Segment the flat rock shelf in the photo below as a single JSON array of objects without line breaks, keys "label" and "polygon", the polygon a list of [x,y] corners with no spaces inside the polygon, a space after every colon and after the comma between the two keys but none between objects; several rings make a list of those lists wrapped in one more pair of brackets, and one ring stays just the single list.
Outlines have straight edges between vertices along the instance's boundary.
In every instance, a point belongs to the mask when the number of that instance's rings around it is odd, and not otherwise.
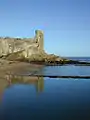
[{"label": "flat rock shelf", "polygon": [[[65,76],[59,75],[61,76],[57,75],[41,75],[33,74],[34,73],[30,74],[26,75],[28,74],[24,75],[26,74],[18,74],[13,76],[21,76],[25,77],[23,76],[34,77],[43,77],[56,78],[68,78],[81,79],[90,79],[90,76]],[[13,75],[12,73],[11,76]]]},{"label": "flat rock shelf", "polygon": [[30,76],[43,77],[56,78],[75,78],[78,79],[76,78],[80,79],[78,78],[83,79],[90,79],[90,76],[57,76],[45,75],[28,75]]}]

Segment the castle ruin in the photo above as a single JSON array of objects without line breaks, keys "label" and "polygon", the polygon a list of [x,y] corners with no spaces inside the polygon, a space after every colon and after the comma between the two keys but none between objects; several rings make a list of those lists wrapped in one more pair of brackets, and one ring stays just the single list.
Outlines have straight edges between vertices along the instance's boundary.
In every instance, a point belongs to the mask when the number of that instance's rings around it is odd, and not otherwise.
[{"label": "castle ruin", "polygon": [[40,30],[36,30],[35,33],[35,37],[33,38],[24,38],[26,39],[22,38],[10,38],[8,37],[4,38],[0,38],[0,57],[10,55],[8,54],[17,53],[21,53],[23,57],[28,58],[33,54],[39,54],[44,52],[44,35],[42,31]]}]

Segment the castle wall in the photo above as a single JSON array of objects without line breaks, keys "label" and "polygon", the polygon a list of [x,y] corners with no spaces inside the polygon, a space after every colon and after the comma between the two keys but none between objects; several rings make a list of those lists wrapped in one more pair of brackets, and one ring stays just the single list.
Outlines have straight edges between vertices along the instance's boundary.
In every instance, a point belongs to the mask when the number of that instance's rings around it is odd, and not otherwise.
[{"label": "castle wall", "polygon": [[23,39],[17,38],[0,38],[0,57],[3,56],[5,56],[9,54],[21,51],[23,51],[23,56],[28,57],[30,57],[30,55],[38,53],[42,53],[40,52],[44,51],[44,47],[43,43],[44,41],[43,32],[39,30],[36,30],[35,33],[35,37],[34,38],[26,39],[28,38]]},{"label": "castle wall", "polygon": [[44,35],[42,31],[37,30],[35,31],[36,37],[35,35],[36,39],[36,40],[39,44],[38,50],[39,49],[41,51],[45,50],[44,49]]}]

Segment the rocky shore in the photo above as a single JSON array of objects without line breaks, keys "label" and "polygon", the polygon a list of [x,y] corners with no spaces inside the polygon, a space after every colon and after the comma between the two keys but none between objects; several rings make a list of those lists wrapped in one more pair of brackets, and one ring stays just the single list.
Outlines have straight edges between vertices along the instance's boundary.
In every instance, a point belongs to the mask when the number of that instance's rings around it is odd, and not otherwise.
[{"label": "rocky shore", "polygon": [[[35,33],[35,37],[33,38],[27,38],[23,39],[19,38],[10,38],[8,37],[4,38],[0,38],[0,97],[1,97],[5,87],[9,84],[7,83],[11,81],[9,79],[8,81],[8,76],[13,75],[16,77],[16,75],[26,75],[30,77],[27,79],[25,78],[26,81],[23,82],[31,81],[32,84],[34,80],[36,85],[37,81],[37,78],[40,77],[53,77],[51,76],[35,76],[34,72],[35,73],[36,73],[41,70],[45,66],[55,66],[60,65],[58,66],[67,65],[85,65],[90,66],[90,63],[77,61],[67,59],[53,54],[49,54],[44,51],[44,36],[42,31],[38,30],[36,30]],[[73,76],[52,76],[55,77],[63,78],[67,77],[72,78],[72,77]],[[80,78],[82,77],[74,76],[73,77],[74,78]],[[90,76],[86,77],[85,75],[85,78],[90,78]],[[22,81],[22,79],[19,80]],[[40,90],[42,88],[41,86]],[[31,77],[30,75],[31,73]]]},{"label": "rocky shore", "polygon": [[39,30],[36,30],[35,32],[35,36],[32,38],[9,38],[11,37],[0,38],[0,59],[1,57],[0,62],[0,70],[3,66],[3,68],[8,68],[5,66],[12,66],[14,64],[18,65],[16,64],[22,62],[25,64],[24,62],[26,62],[35,65],[33,64],[44,65],[48,65],[46,66],[53,65],[65,65],[69,64],[80,65],[90,65],[90,63],[83,62],[70,60],[66,58],[61,57],[53,54],[49,54],[45,52],[44,47],[44,35],[43,31]]},{"label": "rocky shore", "polygon": [[38,69],[43,67],[44,66],[56,66],[71,65],[86,66],[90,66],[90,63],[88,62],[83,62],[71,60],[59,57],[60,56],[50,55],[47,56],[41,57],[39,59],[39,55],[38,57],[36,56],[34,57],[38,59],[32,59],[34,60],[29,59],[25,59],[24,57],[24,59],[20,59],[14,60],[14,59],[12,60],[0,58],[0,75],[2,72],[7,73],[10,71],[14,72],[15,73],[26,73],[27,71],[31,72],[30,71],[32,72],[38,70]]},{"label": "rocky shore", "polygon": [[90,63],[77,61],[67,59],[53,54],[49,54],[45,52],[44,47],[44,35],[42,31],[40,30],[36,30],[35,33],[35,37],[33,38],[27,38],[23,39],[19,38],[10,38],[8,37],[4,38],[0,38],[0,77],[4,76],[7,72],[13,72],[13,74],[19,73],[21,74],[29,72],[34,72],[40,69],[44,66],[51,66],[60,65],[58,66],[65,65],[72,65],[70,64],[79,65],[85,65],[89,66],[90,64]]}]

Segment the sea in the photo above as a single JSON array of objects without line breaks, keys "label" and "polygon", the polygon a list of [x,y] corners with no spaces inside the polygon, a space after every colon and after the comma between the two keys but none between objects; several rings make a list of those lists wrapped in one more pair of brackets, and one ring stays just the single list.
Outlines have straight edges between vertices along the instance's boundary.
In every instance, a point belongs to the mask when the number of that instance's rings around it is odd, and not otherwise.
[{"label": "sea", "polygon": [[[30,82],[26,84],[27,83],[19,83],[17,82],[12,84],[12,85],[5,88],[2,96],[2,100],[0,110],[0,115],[1,119],[0,120],[90,120],[90,79],[81,79],[75,78],[77,79],[71,78],[51,78],[45,77],[47,78],[42,77],[40,78],[37,79],[39,80],[33,80]],[[49,75],[54,76],[52,75],[75,76],[75,75],[82,76],[90,76],[90,66],[79,66],[71,65],[67,65],[65,66],[47,66],[42,68],[37,74],[40,75]],[[90,62],[90,57],[68,57],[69,59],[83,61]],[[20,78],[23,79],[24,76]]]}]

